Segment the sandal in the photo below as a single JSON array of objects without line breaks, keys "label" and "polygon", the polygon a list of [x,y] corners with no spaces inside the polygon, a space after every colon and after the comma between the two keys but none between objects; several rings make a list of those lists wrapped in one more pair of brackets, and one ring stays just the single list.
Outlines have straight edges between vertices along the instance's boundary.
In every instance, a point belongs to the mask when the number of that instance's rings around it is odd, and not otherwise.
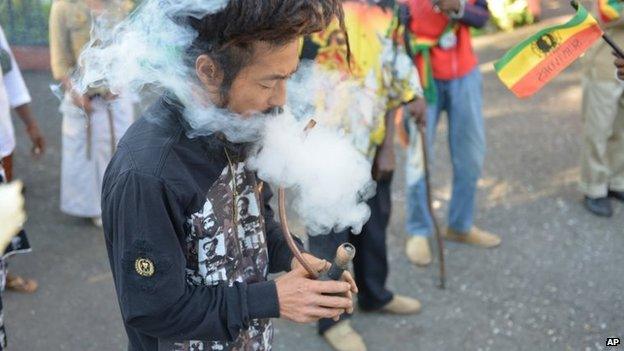
[{"label": "sandal", "polygon": [[6,289],[21,293],[31,294],[37,291],[38,287],[37,281],[30,279],[25,279],[17,275],[7,274],[6,283]]}]

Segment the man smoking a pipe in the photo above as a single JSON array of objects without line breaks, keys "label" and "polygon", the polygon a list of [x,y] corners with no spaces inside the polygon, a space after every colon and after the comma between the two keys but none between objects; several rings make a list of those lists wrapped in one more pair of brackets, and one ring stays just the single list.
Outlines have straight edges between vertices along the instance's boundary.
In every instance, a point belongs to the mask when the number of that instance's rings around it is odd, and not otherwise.
[{"label": "man smoking a pipe", "polygon": [[[272,193],[267,185],[261,186],[254,174],[245,168],[245,145],[232,143],[220,134],[189,139],[190,126],[183,117],[185,107],[174,97],[161,99],[127,131],[106,173],[103,189],[103,220],[107,246],[122,315],[129,340],[129,350],[221,350],[225,349],[270,350],[272,341],[271,318],[279,317],[298,322],[311,322],[323,318],[337,318],[343,313],[352,311],[351,292],[358,291],[348,273],[343,281],[317,281],[309,279],[303,269],[294,261],[268,203]],[[275,110],[285,104],[287,79],[296,71],[299,61],[299,38],[324,28],[333,17],[343,18],[339,0],[230,0],[223,10],[190,22],[198,34],[191,48],[197,78],[212,104],[249,119],[255,112]],[[305,254],[314,267],[320,270],[327,268],[327,262]],[[267,280],[267,273],[291,271],[273,281]]]}]

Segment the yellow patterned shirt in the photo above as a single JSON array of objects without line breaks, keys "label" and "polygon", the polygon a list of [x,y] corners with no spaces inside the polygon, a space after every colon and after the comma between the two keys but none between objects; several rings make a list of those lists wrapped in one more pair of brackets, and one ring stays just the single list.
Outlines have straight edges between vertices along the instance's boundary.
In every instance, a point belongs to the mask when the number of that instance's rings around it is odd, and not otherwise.
[{"label": "yellow patterned shirt", "polygon": [[[401,37],[401,28],[397,28],[393,11],[376,5],[370,5],[364,2],[348,1],[344,3],[345,21],[352,55],[350,65],[346,61],[346,40],[336,20],[324,31],[313,35],[305,41],[305,46],[313,46],[315,50],[304,47],[304,58],[312,59],[323,68],[336,72],[345,80],[353,80],[358,86],[358,91],[368,95],[375,102],[362,105],[367,98],[362,96],[345,99],[348,94],[344,93],[340,100],[345,105],[342,110],[342,126],[351,136],[356,146],[363,152],[370,155],[383,142],[385,135],[385,123],[384,118],[387,111],[423,95],[417,70],[406,53],[400,41],[391,39]],[[362,112],[354,117],[354,109]],[[333,96],[340,95],[340,92],[332,91]],[[321,98],[322,105],[327,98]]]}]

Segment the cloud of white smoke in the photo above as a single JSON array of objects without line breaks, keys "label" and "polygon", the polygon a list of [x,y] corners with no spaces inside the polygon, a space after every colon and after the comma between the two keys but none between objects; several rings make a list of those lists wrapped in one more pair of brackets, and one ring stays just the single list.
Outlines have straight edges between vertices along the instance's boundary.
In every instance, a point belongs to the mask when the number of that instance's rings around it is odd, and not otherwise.
[{"label": "cloud of white smoke", "polygon": [[[213,105],[207,97],[196,76],[194,66],[187,63],[185,56],[197,34],[191,27],[178,20],[182,16],[202,17],[220,10],[227,4],[227,0],[145,0],[131,15],[113,28],[103,15],[96,23],[100,28],[93,29],[91,42],[80,58],[80,67],[74,83],[83,92],[104,83],[113,92],[139,94],[146,91],[159,94],[170,91],[185,107],[185,117],[192,129],[190,137],[221,132],[232,142],[255,142],[260,152],[249,160],[248,165],[258,172],[260,178],[276,186],[289,187],[295,189],[295,208],[312,234],[326,233],[332,229],[339,230],[351,227],[357,232],[369,218],[369,210],[364,201],[374,194],[374,183],[371,179],[371,165],[362,152],[356,149],[347,135],[339,130],[340,120],[349,115],[374,114],[377,109],[374,95],[362,90],[355,84],[339,79],[312,66],[304,65],[289,88],[289,105],[284,114],[270,118],[262,117],[243,118]],[[303,126],[312,117],[320,122],[318,127],[304,135]],[[322,112],[315,110],[319,98],[325,99],[325,108]],[[362,130],[349,132],[367,133],[370,129],[371,125],[361,125]]]}]

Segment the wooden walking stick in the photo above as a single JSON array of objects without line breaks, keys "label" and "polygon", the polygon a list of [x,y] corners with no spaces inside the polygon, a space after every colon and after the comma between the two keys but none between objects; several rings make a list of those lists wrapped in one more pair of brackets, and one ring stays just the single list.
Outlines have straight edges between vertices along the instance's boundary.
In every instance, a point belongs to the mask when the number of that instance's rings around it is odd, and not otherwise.
[{"label": "wooden walking stick", "polygon": [[[445,290],[446,273],[445,269],[444,246],[441,236],[438,223],[433,210],[431,190],[427,141],[424,123],[417,123],[417,127],[422,141],[423,160],[429,212],[432,219],[438,248],[439,266],[440,271],[439,274],[440,282],[439,287]],[[399,20],[397,24],[397,29],[402,25],[406,26],[411,20],[411,15],[408,7],[404,5],[398,7],[397,11]],[[409,30],[403,30],[403,37],[405,44],[405,49],[407,54],[412,60],[416,64],[415,53],[409,43],[412,41]]]},{"label": "wooden walking stick", "polygon": [[432,191],[430,177],[429,158],[425,126],[424,123],[417,123],[418,129],[420,135],[422,148],[425,179],[428,207],[433,224],[438,248],[439,268],[439,275],[440,281],[439,288],[445,289],[446,275],[444,253],[444,246],[439,227],[434,211],[432,201]]},{"label": "wooden walking stick", "polygon": [[115,119],[114,115],[112,111],[112,108],[108,102],[104,102],[107,104],[107,109],[109,126],[111,137],[111,155],[114,155],[116,151],[117,142],[116,138],[115,127]]}]

